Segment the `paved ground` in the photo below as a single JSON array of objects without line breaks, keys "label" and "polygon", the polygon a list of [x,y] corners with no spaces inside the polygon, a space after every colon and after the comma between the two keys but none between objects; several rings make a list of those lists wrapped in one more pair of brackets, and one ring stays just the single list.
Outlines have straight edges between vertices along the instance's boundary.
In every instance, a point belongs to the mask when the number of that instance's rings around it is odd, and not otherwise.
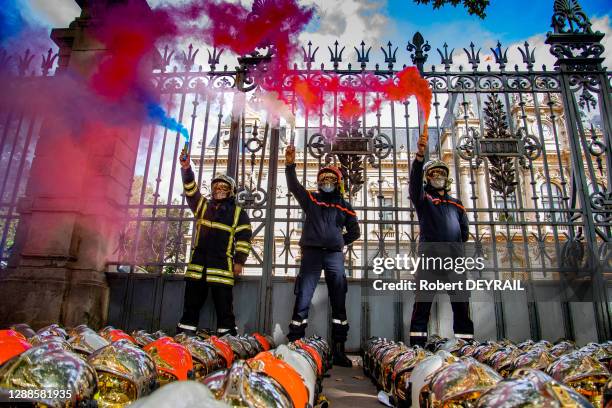
[{"label": "paved ground", "polygon": [[330,377],[324,379],[323,386],[323,393],[330,402],[330,408],[381,408],[385,406],[376,400],[376,389],[371,380],[363,375],[361,364],[360,357],[356,356],[349,356],[353,361],[354,364],[352,368],[336,367],[335,365],[329,373]]}]

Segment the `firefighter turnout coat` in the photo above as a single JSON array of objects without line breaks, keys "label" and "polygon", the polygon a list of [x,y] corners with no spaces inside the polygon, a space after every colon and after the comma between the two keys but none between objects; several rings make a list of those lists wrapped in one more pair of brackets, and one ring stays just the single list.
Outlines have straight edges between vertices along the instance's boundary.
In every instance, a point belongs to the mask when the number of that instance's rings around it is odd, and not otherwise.
[{"label": "firefighter turnout coat", "polygon": [[249,218],[247,212],[237,205],[233,197],[218,201],[213,199],[208,199],[201,194],[192,169],[181,169],[186,199],[196,219],[195,246],[191,253],[191,259],[185,276],[189,278],[200,279],[205,275],[207,283],[234,286],[233,263],[244,264],[250,252],[252,231]]}]

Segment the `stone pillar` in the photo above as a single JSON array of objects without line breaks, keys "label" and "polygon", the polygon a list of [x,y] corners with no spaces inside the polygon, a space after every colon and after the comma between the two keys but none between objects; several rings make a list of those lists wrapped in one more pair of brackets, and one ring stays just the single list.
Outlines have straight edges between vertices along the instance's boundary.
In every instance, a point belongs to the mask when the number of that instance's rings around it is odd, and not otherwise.
[{"label": "stone pillar", "polygon": [[[83,323],[97,329],[106,323],[109,291],[105,276],[106,263],[112,259],[124,218],[137,151],[141,124],[120,127],[89,123],[76,134],[61,119],[45,118],[37,145],[25,195],[18,205],[20,220],[13,254],[6,271],[0,277],[0,325],[24,322],[36,328],[52,323],[72,326]],[[106,49],[91,36],[91,29],[97,22],[94,11],[106,7],[110,0],[81,0],[82,14],[66,29],[53,29],[52,38],[60,48],[58,76],[68,69],[87,78],[95,71],[99,58]],[[62,182],[53,183],[54,178]],[[140,0],[147,7],[146,0]]]}]

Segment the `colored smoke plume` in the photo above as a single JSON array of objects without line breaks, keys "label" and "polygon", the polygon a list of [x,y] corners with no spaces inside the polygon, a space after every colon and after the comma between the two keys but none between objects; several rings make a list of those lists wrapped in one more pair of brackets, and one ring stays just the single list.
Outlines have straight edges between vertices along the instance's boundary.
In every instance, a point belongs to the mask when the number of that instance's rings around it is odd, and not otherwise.
[{"label": "colored smoke plume", "polygon": [[[340,117],[347,118],[361,115],[367,112],[376,112],[384,101],[403,101],[412,96],[416,97],[419,107],[423,112],[425,121],[429,118],[432,94],[428,81],[422,78],[416,67],[407,67],[387,80],[383,80],[372,74],[365,75],[359,82],[349,81],[343,82],[335,75],[319,71],[306,78],[294,77],[290,89],[296,96],[301,107],[305,110],[317,112],[323,107],[325,96],[335,93],[345,94],[340,106]],[[370,106],[363,106],[354,95],[358,92],[369,94],[376,94]],[[285,96],[285,102],[290,103],[289,99]]]},{"label": "colored smoke plume", "polygon": [[100,95],[111,100],[134,104],[142,106],[143,114],[150,120],[173,131],[178,131],[188,142],[189,134],[186,128],[176,120],[168,116],[160,104],[149,84],[148,80],[152,67],[145,64],[156,50],[156,43],[162,38],[171,39],[177,36],[179,28],[175,23],[171,15],[164,9],[155,9],[151,11],[144,9],[136,3],[130,2],[124,5],[114,7],[105,13],[102,23],[95,33],[97,38],[105,45],[107,50],[90,82],[92,88]]}]

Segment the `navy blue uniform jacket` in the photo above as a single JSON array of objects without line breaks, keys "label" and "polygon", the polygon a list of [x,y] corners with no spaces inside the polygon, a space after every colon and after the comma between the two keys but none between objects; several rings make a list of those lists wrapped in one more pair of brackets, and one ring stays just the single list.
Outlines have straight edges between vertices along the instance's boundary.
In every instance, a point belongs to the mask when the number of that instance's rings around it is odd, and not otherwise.
[{"label": "navy blue uniform jacket", "polygon": [[464,242],[468,240],[468,220],[466,212],[460,200],[451,197],[446,193],[442,196],[429,186],[425,187],[423,183],[424,176],[423,172],[424,162],[415,159],[412,165],[409,182],[409,190],[410,198],[414,205],[418,216],[420,231],[419,242]]},{"label": "navy blue uniform jacket", "polygon": [[[299,245],[303,247],[309,247],[320,248],[335,251],[342,251],[343,247],[350,244],[361,236],[356,214],[349,203],[342,198],[338,192],[331,193],[315,192],[309,192],[300,184],[297,178],[295,164],[286,165],[286,175],[288,188],[300,205],[305,214],[305,219],[302,234]],[[342,232],[345,227],[347,232]]]}]

